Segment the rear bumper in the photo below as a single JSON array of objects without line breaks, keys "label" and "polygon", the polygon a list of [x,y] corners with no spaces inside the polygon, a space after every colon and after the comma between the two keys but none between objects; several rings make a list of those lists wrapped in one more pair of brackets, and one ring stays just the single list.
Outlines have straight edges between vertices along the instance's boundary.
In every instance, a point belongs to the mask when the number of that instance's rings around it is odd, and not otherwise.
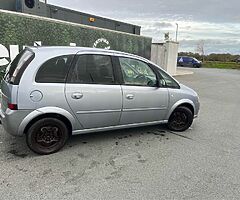
[{"label": "rear bumper", "polygon": [[6,112],[2,112],[4,111],[0,108],[0,119],[4,129],[5,129],[6,132],[14,136],[22,136],[23,134],[24,133],[19,133],[19,127],[22,121],[30,112],[31,111],[22,110],[12,111],[14,110],[7,109]]}]

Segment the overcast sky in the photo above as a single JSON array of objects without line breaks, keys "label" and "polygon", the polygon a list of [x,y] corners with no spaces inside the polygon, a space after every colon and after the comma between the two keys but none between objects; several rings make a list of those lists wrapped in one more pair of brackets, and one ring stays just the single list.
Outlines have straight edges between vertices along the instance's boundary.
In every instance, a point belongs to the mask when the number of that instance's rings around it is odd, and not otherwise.
[{"label": "overcast sky", "polygon": [[164,33],[169,32],[172,39],[175,39],[176,23],[179,23],[179,31],[180,51],[195,51],[199,40],[204,40],[206,53],[225,53],[240,54],[240,0],[120,0],[103,0],[99,1],[93,0],[73,0],[69,1],[63,0],[48,0],[48,3],[66,7],[84,12],[111,18],[142,26],[141,33],[143,35],[152,37],[154,42],[161,42],[164,38]]}]

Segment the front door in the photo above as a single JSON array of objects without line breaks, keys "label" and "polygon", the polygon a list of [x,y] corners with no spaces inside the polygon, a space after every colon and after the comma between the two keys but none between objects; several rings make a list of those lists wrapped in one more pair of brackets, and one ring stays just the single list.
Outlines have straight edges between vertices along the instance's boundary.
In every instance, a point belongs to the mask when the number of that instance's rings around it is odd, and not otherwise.
[{"label": "front door", "polygon": [[168,106],[168,89],[156,87],[157,83],[157,77],[155,73],[148,64],[142,61],[130,58],[120,57],[119,61],[122,73],[123,79],[122,89],[123,93],[123,106],[121,119],[119,124],[130,124],[148,122],[153,122],[158,121],[165,120],[166,115]]},{"label": "front door", "polygon": [[115,84],[115,78],[114,78],[112,62],[111,57],[107,55],[97,55],[85,54],[83,55],[78,55],[69,74],[68,80],[66,85],[65,92],[67,100],[72,110],[84,129],[99,128],[118,125],[120,119],[122,106],[122,93],[121,88],[119,84]]}]

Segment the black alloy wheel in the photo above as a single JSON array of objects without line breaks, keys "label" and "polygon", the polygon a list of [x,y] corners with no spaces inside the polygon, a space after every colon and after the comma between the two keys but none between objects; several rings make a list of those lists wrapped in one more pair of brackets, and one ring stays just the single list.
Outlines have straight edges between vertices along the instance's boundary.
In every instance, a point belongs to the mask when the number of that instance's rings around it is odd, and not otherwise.
[{"label": "black alloy wheel", "polygon": [[189,108],[181,106],[181,107],[176,108],[171,115],[168,122],[168,128],[171,130],[180,132],[183,131],[187,130],[192,124],[193,120],[193,114],[191,110]]},{"label": "black alloy wheel", "polygon": [[54,153],[60,150],[65,144],[69,136],[69,132],[66,125],[60,120],[59,119],[51,118],[43,118],[45,119],[41,119],[33,124],[29,129],[27,133],[26,140],[28,147],[33,151],[38,154],[45,155]]}]

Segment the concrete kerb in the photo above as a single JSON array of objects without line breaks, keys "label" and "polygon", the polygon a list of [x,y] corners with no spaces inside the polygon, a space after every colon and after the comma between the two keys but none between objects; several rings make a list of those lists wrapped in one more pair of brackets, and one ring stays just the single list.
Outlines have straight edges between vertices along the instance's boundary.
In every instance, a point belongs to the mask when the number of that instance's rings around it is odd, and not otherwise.
[{"label": "concrete kerb", "polygon": [[177,68],[176,72],[177,73],[172,76],[177,76],[190,75],[194,74],[194,72],[184,68]]}]

